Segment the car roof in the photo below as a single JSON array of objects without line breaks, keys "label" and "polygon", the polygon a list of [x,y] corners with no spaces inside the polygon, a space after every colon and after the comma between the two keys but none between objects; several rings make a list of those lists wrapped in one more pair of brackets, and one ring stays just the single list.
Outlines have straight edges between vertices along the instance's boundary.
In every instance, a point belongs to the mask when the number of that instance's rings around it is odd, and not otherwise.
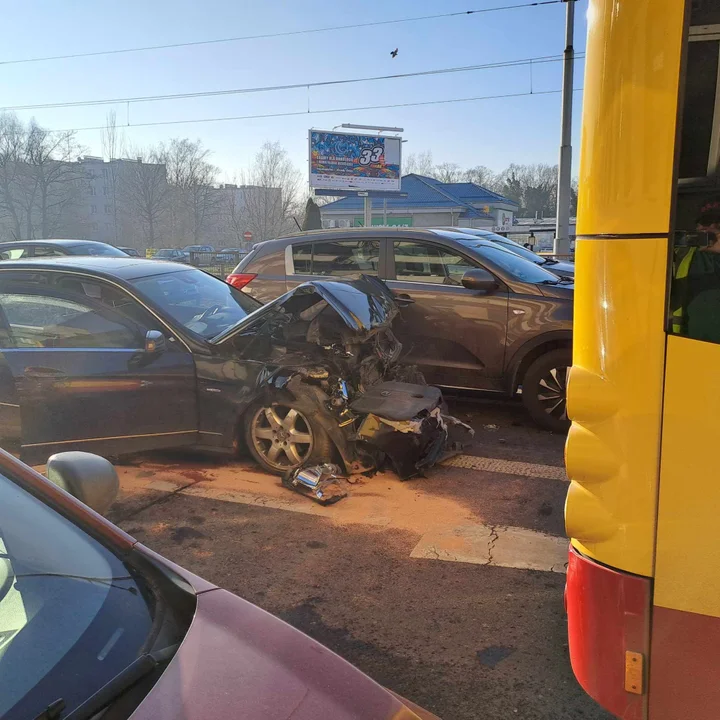
[{"label": "car roof", "polygon": [[37,270],[61,270],[89,272],[107,278],[120,278],[126,280],[131,280],[147,276],[164,274],[175,272],[193,270],[186,265],[170,262],[147,260],[143,258],[125,257],[90,256],[65,256],[53,258],[43,258],[9,261],[0,263],[0,272],[24,269]]},{"label": "car roof", "polygon": [[74,247],[79,244],[94,245],[105,245],[109,244],[96,241],[80,239],[34,239],[32,240],[19,240],[0,243],[0,249],[4,248],[8,248],[19,245],[23,246],[28,245],[47,245],[47,244],[63,246],[64,247]]},{"label": "car roof", "polygon": [[275,249],[283,248],[288,245],[305,240],[325,239],[342,240],[352,240],[359,236],[367,238],[413,239],[430,241],[439,239],[450,242],[455,241],[467,242],[469,236],[478,243],[490,246],[496,246],[493,242],[477,236],[471,236],[462,232],[462,227],[455,230],[436,228],[396,227],[387,227],[375,226],[371,228],[335,228],[300,232],[289,234],[279,238],[258,243],[254,247],[254,249],[261,249],[264,254]]}]

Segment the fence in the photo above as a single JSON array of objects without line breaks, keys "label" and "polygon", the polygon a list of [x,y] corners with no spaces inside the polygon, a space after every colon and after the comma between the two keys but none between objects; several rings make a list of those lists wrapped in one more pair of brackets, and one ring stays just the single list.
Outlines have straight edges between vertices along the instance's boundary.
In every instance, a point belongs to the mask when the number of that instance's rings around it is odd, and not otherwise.
[{"label": "fence", "polygon": [[235,268],[245,254],[240,252],[233,251],[219,252],[193,252],[189,252],[189,264],[224,280]]}]

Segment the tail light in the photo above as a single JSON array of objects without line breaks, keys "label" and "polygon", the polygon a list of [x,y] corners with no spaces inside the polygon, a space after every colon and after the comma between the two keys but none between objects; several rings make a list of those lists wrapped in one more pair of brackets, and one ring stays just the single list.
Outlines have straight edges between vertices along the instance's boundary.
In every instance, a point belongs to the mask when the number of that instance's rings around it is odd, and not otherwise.
[{"label": "tail light", "polygon": [[255,273],[231,273],[226,277],[226,282],[237,289],[242,289],[252,281],[258,275]]}]

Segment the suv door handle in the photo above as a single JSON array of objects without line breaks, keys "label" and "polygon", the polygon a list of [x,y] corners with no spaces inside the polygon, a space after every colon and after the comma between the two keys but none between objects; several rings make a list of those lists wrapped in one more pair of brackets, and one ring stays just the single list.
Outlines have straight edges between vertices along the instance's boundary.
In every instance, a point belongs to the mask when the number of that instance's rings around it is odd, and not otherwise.
[{"label": "suv door handle", "polygon": [[51,368],[39,366],[30,366],[25,368],[24,373],[24,377],[32,379],[51,379],[49,378],[61,379],[67,377],[66,373],[63,372],[54,368]]},{"label": "suv door handle", "polygon": [[395,294],[395,299],[399,307],[403,307],[415,303],[415,300],[405,293]]}]

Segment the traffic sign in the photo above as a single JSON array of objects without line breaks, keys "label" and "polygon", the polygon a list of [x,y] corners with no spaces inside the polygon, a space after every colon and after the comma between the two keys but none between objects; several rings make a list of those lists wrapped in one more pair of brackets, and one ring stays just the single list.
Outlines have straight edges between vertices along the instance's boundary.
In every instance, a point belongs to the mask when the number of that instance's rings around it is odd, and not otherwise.
[{"label": "traffic sign", "polygon": [[253,234],[252,236],[252,232],[248,231],[243,232],[243,236],[244,240],[248,242],[252,240]]}]

